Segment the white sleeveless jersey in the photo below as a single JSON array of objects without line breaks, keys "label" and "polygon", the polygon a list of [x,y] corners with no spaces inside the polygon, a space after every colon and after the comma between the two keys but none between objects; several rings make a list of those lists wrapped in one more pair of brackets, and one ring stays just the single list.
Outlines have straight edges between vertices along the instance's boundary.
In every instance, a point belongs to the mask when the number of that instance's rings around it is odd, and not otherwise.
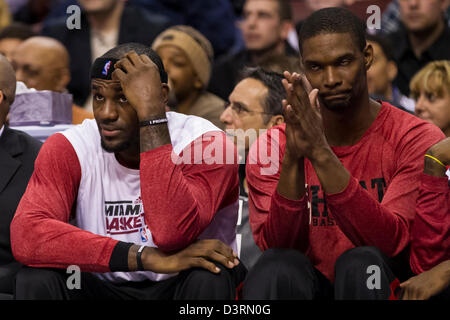
[{"label": "white sleeveless jersey", "polygon": [[[100,134],[95,120],[86,120],[81,124],[62,133],[69,141],[77,154],[81,168],[81,180],[77,197],[76,216],[74,224],[78,227],[96,234],[110,237],[117,240],[142,245],[156,247],[153,241],[151,232],[145,223],[144,211],[152,208],[143,208],[140,189],[140,179],[139,170],[129,169],[119,164],[113,153],[106,152],[101,146]],[[181,151],[196,139],[208,132],[221,130],[205,119],[194,116],[188,116],[173,112],[167,112],[168,126],[174,152],[179,155]],[[238,198],[236,202],[218,211],[210,224],[199,237],[219,239],[228,245],[236,252],[236,225],[238,210]],[[159,281],[175,275],[159,274],[147,271],[138,272],[123,272],[95,273],[99,278],[113,282],[140,281],[146,280]]]}]

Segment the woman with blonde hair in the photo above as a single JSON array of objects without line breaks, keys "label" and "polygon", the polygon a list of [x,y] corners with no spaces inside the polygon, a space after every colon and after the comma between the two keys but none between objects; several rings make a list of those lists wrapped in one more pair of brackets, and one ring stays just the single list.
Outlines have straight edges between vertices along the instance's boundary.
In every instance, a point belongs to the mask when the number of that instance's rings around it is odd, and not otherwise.
[{"label": "woman with blonde hair", "polygon": [[416,101],[415,114],[420,118],[434,124],[440,128],[448,138],[450,135],[450,61],[445,60],[435,61],[429,63],[414,76],[410,83],[411,96]]}]

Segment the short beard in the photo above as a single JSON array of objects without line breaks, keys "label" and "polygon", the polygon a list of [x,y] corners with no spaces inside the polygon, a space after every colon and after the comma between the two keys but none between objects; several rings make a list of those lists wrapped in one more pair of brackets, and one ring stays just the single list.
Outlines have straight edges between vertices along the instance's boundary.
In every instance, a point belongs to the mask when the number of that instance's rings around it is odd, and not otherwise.
[{"label": "short beard", "polygon": [[350,107],[351,103],[351,101],[345,102],[335,105],[329,105],[321,98],[319,98],[320,105],[323,106],[329,110],[333,112],[342,112],[346,110]]},{"label": "short beard", "polygon": [[132,142],[131,140],[127,140],[114,147],[110,147],[106,145],[103,139],[101,139],[101,145],[103,149],[107,152],[112,153],[116,153],[124,151],[130,148]]}]

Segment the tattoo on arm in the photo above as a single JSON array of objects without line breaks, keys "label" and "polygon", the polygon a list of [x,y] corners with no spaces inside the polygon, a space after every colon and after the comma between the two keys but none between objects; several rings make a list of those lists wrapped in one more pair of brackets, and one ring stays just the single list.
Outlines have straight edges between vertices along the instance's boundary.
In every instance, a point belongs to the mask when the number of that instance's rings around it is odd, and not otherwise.
[{"label": "tattoo on arm", "polygon": [[146,126],[140,128],[140,152],[142,153],[159,147],[171,143],[169,131],[167,123],[162,124]]}]

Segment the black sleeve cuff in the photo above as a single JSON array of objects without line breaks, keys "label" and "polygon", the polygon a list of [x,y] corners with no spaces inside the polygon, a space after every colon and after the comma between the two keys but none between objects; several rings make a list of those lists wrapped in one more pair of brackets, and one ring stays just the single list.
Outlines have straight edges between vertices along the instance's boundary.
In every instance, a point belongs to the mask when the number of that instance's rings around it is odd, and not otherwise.
[{"label": "black sleeve cuff", "polygon": [[113,272],[121,271],[124,272],[129,271],[128,266],[128,252],[133,243],[130,243],[119,241],[114,248],[109,262],[109,267],[112,273]]}]

